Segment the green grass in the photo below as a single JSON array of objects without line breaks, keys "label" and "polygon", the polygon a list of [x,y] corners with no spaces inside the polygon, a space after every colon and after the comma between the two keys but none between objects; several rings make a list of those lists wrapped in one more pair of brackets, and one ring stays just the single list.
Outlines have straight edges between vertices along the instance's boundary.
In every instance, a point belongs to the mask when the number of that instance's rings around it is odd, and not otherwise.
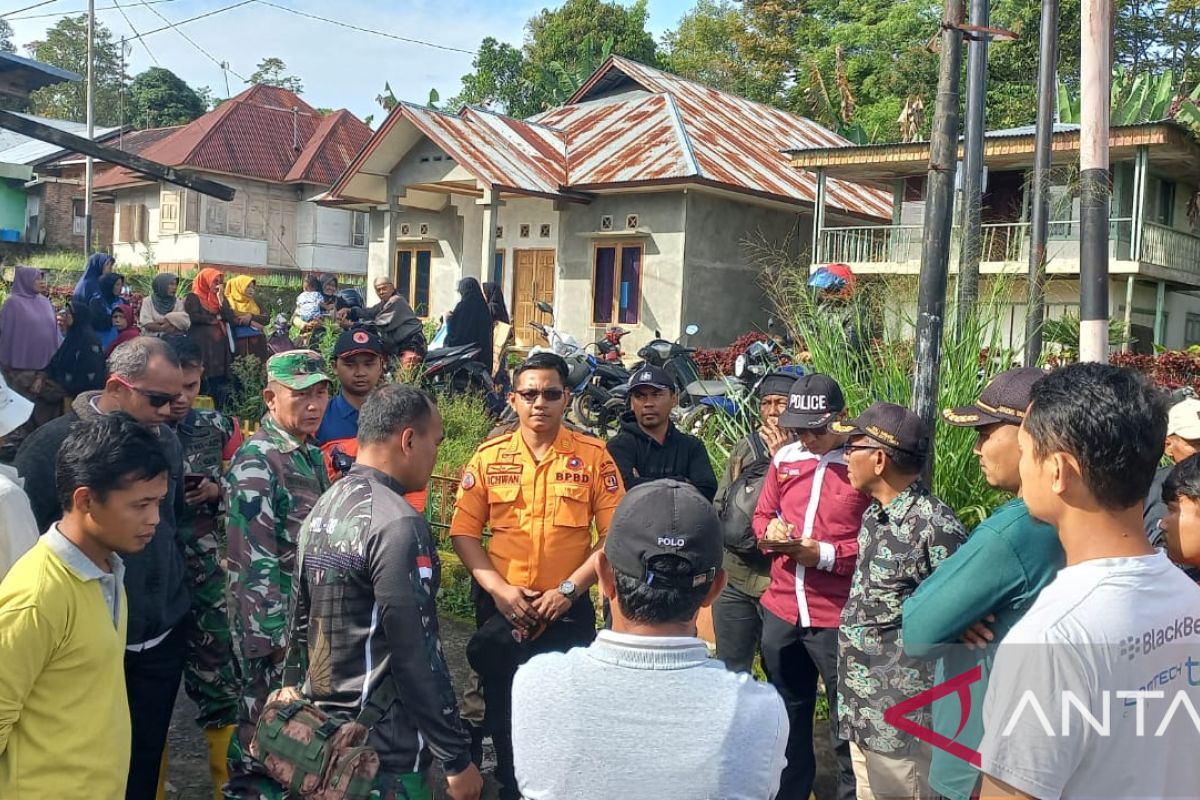
[{"label": "green grass", "polygon": [[486,405],[482,397],[472,394],[439,395],[438,402],[443,421],[445,437],[440,448],[435,474],[457,478],[493,426],[493,422],[487,411]]}]

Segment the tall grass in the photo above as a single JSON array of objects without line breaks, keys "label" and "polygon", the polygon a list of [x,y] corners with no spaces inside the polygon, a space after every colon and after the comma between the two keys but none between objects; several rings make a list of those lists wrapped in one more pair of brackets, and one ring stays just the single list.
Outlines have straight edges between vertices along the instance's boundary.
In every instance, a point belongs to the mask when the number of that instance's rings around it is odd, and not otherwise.
[{"label": "tall grass", "polygon": [[[916,282],[913,278],[860,279],[851,300],[821,301],[807,286],[809,265],[760,243],[756,248],[756,258],[763,267],[767,288],[779,315],[797,341],[803,343],[811,357],[811,369],[832,376],[842,388],[850,414],[856,414],[877,400],[910,406],[913,385]],[[951,321],[956,318],[953,300],[947,303],[941,358],[938,409],[972,403],[988,380],[995,374],[1014,366],[1012,351],[1004,348],[998,321],[1002,302],[1009,294],[1011,279],[1002,278],[981,282],[980,301],[962,331],[956,332]],[[933,492],[956,510],[964,524],[975,525],[1006,499],[1005,494],[989,487],[972,452],[976,436],[973,429],[949,426],[939,418],[935,430]]]}]

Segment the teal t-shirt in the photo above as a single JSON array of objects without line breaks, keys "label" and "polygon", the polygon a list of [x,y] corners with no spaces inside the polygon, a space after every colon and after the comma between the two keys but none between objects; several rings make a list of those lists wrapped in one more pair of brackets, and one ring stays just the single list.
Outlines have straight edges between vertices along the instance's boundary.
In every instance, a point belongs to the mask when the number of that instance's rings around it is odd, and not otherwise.
[{"label": "teal t-shirt", "polygon": [[[936,569],[903,605],[903,637],[906,653],[918,657],[937,657],[935,680],[937,685],[982,665],[983,679],[970,685],[971,709],[960,734],[958,730],[961,719],[960,700],[955,692],[933,703],[933,730],[976,751],[983,737],[983,704],[997,644],[1030,607],[1038,595],[1064,565],[1064,554],[1054,528],[1032,518],[1022,500],[1016,499],[1004,504],[972,531],[966,543]],[[952,800],[969,800],[981,775],[968,761],[934,747],[930,778],[931,789]],[[962,632],[991,613],[996,619],[990,626],[996,638],[987,650],[969,649],[958,640]]]}]

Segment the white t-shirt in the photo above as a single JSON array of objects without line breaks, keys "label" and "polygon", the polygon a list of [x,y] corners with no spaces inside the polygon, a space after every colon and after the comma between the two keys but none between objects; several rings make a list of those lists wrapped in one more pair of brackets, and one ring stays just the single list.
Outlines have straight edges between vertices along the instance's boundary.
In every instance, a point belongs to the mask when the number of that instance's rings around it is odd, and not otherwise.
[{"label": "white t-shirt", "polygon": [[[1093,560],[1063,569],[999,645],[984,705],[985,733],[980,749],[983,772],[1036,798],[1164,798],[1200,797],[1200,589],[1160,552],[1150,556]],[[1158,693],[1141,698],[1117,693]]]},{"label": "white t-shirt", "polygon": [[27,496],[23,490],[23,480],[19,478],[15,469],[7,465],[0,464],[0,580],[9,571],[15,562],[37,542],[39,535],[38,527]]}]

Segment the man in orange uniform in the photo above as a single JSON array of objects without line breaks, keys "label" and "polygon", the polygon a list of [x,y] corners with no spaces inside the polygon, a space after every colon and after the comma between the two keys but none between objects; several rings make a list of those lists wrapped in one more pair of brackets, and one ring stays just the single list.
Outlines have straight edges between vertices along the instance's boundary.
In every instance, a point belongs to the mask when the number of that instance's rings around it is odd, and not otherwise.
[{"label": "man in orange uniform", "polygon": [[[481,679],[487,708],[486,727],[491,733],[497,756],[496,778],[502,785],[500,800],[519,797],[513,772],[511,734],[511,686],[517,667],[535,655],[589,644],[595,636],[595,610],[587,589],[596,581],[596,552],[601,548],[613,514],[624,492],[619,473],[601,440],[563,428],[562,417],[571,400],[566,385],[568,367],[562,358],[549,352],[532,355],[514,373],[510,400],[520,420],[516,431],[485,441],[464,471],[450,531],[455,550],[482,590],[477,599],[476,617],[478,629],[468,646],[468,658]],[[486,551],[483,545],[484,528],[491,530]],[[592,540],[593,519],[599,539]]]}]

